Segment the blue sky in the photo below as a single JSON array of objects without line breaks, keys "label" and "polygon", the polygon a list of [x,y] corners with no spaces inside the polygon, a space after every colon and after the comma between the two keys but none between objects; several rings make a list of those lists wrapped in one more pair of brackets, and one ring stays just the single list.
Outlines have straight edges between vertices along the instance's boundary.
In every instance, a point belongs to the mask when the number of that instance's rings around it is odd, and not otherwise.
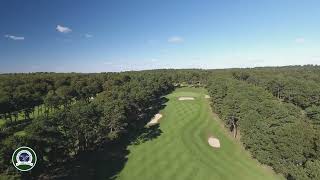
[{"label": "blue sky", "polygon": [[67,72],[95,72],[136,70],[162,68],[219,68],[290,65],[301,64],[320,64],[320,0],[314,0],[223,0],[183,0],[179,1],[171,0],[108,0],[94,1],[40,0],[2,0],[0,4],[0,72],[29,72],[44,71]]}]

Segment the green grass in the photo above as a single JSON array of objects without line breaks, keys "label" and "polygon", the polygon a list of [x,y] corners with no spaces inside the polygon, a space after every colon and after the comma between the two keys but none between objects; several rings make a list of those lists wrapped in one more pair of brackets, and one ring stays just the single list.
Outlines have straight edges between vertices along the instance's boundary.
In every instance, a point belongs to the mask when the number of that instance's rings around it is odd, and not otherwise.
[{"label": "green grass", "polygon": [[[277,175],[269,168],[263,166],[249,156],[249,153],[245,151],[237,141],[233,139],[223,127],[220,120],[214,118],[211,112],[208,100],[203,97],[206,93],[205,89],[185,88],[181,88],[166,97],[169,99],[166,107],[160,112],[164,115],[160,122],[161,135],[155,139],[136,145],[130,145],[127,149],[131,152],[128,156],[128,160],[123,169],[119,174],[117,179],[124,180],[193,180],[214,180],[218,179],[225,180],[232,179],[257,180],[255,179],[264,180],[285,179],[281,176]],[[208,145],[207,140],[209,134],[219,138],[221,145],[221,149],[214,149]],[[197,98],[193,101],[179,101],[177,97],[190,96]]]},{"label": "green grass", "polygon": [[14,134],[15,136],[19,136],[22,137],[26,135],[26,133],[23,129],[22,131],[15,132]]},{"label": "green grass", "polygon": [[5,124],[5,120],[1,119],[0,120],[0,127],[1,127]]},{"label": "green grass", "polygon": [[[40,105],[40,106],[36,106],[35,108],[35,112],[30,114],[30,118],[33,119],[43,115],[44,114],[44,110],[42,111],[40,111],[41,106],[43,108],[44,108],[44,105]],[[18,115],[17,121],[23,121],[25,119],[23,111],[22,113],[21,111]],[[0,129],[6,122],[7,121],[11,121],[7,119],[8,120],[6,120],[2,118],[1,120],[0,118]],[[13,119],[14,122],[14,117],[12,117]],[[51,111],[50,112],[51,114]]]}]

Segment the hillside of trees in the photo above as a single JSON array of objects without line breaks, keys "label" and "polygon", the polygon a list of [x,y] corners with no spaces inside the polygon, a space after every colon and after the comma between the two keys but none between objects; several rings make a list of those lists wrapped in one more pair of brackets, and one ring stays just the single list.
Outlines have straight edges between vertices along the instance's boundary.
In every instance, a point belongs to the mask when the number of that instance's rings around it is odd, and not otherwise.
[{"label": "hillside of trees", "polygon": [[[9,177],[32,179],[61,178],[70,178],[75,174],[85,175],[89,178],[94,179],[94,172],[81,172],[81,168],[89,166],[90,162],[83,163],[83,157],[92,157],[93,154],[102,153],[106,155],[106,162],[112,163],[110,169],[116,171],[115,163],[126,160],[120,157],[128,145],[147,131],[154,131],[153,135],[158,135],[162,132],[156,127],[150,130],[144,127],[148,120],[163,107],[166,100],[164,96],[180,86],[185,85],[196,87],[201,86],[206,88],[212,98],[212,109],[225,122],[225,126],[236,136],[241,135],[240,139],[244,146],[258,161],[271,167],[277,172],[282,174],[288,179],[320,179],[320,66],[294,66],[292,67],[273,67],[246,69],[206,70],[191,69],[187,70],[156,70],[115,73],[82,74],[76,73],[41,73],[19,74],[0,74],[0,174]],[[37,166],[29,173],[21,173],[15,170],[11,163],[12,152],[17,148],[26,145],[32,147],[37,150],[38,161]],[[106,172],[111,179],[112,173]],[[70,167],[81,167],[76,169]]]}]

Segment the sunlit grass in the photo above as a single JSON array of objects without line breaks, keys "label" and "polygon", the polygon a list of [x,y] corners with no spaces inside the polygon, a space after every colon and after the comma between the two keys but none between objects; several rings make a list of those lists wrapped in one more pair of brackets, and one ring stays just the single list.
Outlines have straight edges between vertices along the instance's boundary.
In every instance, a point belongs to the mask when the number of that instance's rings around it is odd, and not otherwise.
[{"label": "sunlit grass", "polygon": [[[127,180],[151,180],[149,179],[164,180],[172,179],[179,180],[198,180],[221,179],[225,180],[229,179],[260,180],[265,180],[284,179],[277,175],[271,170],[264,167],[255,160],[250,157],[248,152],[243,149],[240,144],[229,136],[219,120],[213,118],[208,100],[204,98],[206,92],[204,89],[186,88],[180,88],[173,93],[167,96],[169,100],[165,109],[161,111],[163,117],[160,121],[160,127],[162,134],[155,139],[147,141],[141,144],[129,146],[128,162],[118,176],[118,179]],[[221,149],[214,149],[208,145],[207,138],[212,135],[220,139]],[[179,101],[177,97],[188,96],[195,97],[195,101]]]}]

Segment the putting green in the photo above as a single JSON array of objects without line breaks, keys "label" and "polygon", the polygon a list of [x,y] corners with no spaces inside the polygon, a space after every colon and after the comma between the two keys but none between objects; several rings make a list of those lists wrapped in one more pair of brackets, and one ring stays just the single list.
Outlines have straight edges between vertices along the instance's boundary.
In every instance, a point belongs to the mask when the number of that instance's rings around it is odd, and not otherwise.
[{"label": "putting green", "polygon": [[[137,145],[132,145],[128,147],[129,152],[128,160],[123,169],[119,174],[117,179],[124,180],[203,180],[225,180],[230,179],[261,180],[265,180],[285,179],[281,176],[277,175],[270,169],[262,166],[256,160],[252,159],[239,143],[232,139],[222,127],[221,122],[213,117],[210,109],[209,100],[205,98],[206,91],[203,89],[187,88],[181,88],[166,97],[169,99],[166,107],[160,113],[164,115],[160,121],[160,127],[162,134],[156,138]],[[207,141],[210,134],[216,137],[220,140],[221,148],[217,149],[210,147]],[[195,100],[185,101],[179,101],[178,97],[195,97]]]}]

